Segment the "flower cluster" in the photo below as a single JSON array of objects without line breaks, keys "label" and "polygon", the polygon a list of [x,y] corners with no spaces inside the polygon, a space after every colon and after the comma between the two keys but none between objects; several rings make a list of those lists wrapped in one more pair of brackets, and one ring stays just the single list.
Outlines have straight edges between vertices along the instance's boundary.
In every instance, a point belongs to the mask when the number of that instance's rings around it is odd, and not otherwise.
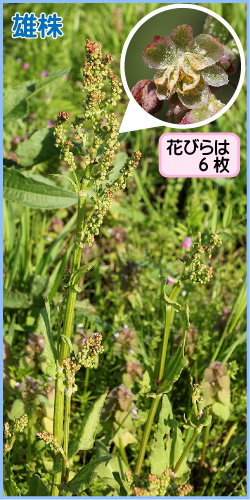
[{"label": "flower cluster", "polygon": [[70,150],[74,145],[71,140],[67,139],[66,132],[64,126],[71,118],[71,114],[68,112],[60,111],[57,117],[53,134],[56,138],[55,146],[60,148],[60,153],[59,158],[64,161],[68,163],[69,167],[69,171],[72,172],[76,169],[76,166],[73,153]]},{"label": "flower cluster", "polygon": [[[99,234],[99,229],[103,221],[104,216],[109,208],[116,192],[120,189],[124,189],[126,185],[126,180],[133,175],[133,171],[141,157],[141,152],[134,152],[131,157],[120,171],[118,179],[111,182],[110,177],[114,169],[115,154],[119,144],[118,140],[119,128],[117,117],[109,108],[116,105],[121,93],[121,85],[109,66],[113,58],[111,53],[103,57],[101,45],[87,39],[85,48],[86,56],[83,71],[83,90],[85,94],[82,106],[84,114],[80,117],[76,116],[72,125],[75,141],[82,142],[84,158],[83,162],[84,174],[81,182],[93,182],[95,192],[91,199],[92,206],[86,218],[82,236],[81,246],[83,247],[85,242],[92,246],[95,236]],[[81,189],[75,173],[76,166],[73,152],[69,150],[75,145],[72,141],[67,139],[64,126],[70,118],[70,113],[60,112],[57,118],[54,131],[56,139],[56,146],[61,149],[60,158],[67,162],[69,166],[69,172],[73,173],[77,191]],[[93,134],[88,133],[91,125]]]},{"label": "flower cluster", "polygon": [[62,446],[60,446],[58,441],[57,439],[53,434],[45,432],[39,432],[41,433],[37,433],[37,437],[38,437],[44,441],[45,441],[46,445],[48,445],[52,451],[57,454],[60,453],[63,455],[63,450]]},{"label": "flower cluster", "polygon": [[115,181],[111,184],[106,184],[104,191],[104,193],[101,197],[97,194],[93,196],[93,199],[95,204],[93,212],[87,220],[85,227],[85,237],[87,240],[90,247],[94,240],[95,235],[99,235],[99,228],[103,222],[103,218],[110,207],[114,197],[115,192],[126,187],[126,180],[133,175],[134,170],[138,164],[141,156],[141,152],[134,152],[131,157],[126,163],[120,172],[120,177]]},{"label": "flower cluster", "polygon": [[189,494],[192,490],[193,489],[192,485],[188,484],[185,484],[178,487],[178,495],[181,496],[185,496]]},{"label": "flower cluster", "polygon": [[19,419],[15,419],[15,423],[13,427],[12,428],[8,422],[5,422],[4,425],[4,433],[7,438],[12,436],[13,434],[18,433],[22,433],[27,425],[28,423],[28,418],[27,414],[23,414]]},{"label": "flower cluster", "polygon": [[63,366],[65,371],[66,383],[66,391],[69,396],[76,391],[77,387],[75,383],[75,373],[80,370],[81,366],[92,368],[96,368],[98,364],[98,355],[104,352],[104,348],[101,344],[102,340],[102,334],[98,333],[94,333],[92,337],[85,339],[84,345],[81,351],[75,356],[63,360]]},{"label": "flower cluster", "polygon": [[185,484],[178,488],[177,489],[174,485],[170,485],[171,480],[174,476],[171,467],[161,474],[160,478],[150,473],[147,479],[138,478],[140,477],[136,474],[134,474],[130,471],[125,472],[125,476],[131,490],[135,496],[165,496],[168,488],[171,487],[171,493],[178,493],[178,497],[187,494],[192,490],[192,486]]},{"label": "flower cluster", "polygon": [[213,276],[213,268],[205,263],[202,262],[202,258],[205,253],[208,254],[208,258],[210,259],[214,250],[219,247],[223,243],[217,231],[211,237],[209,246],[202,245],[201,238],[201,233],[198,233],[198,242],[193,246],[197,245],[197,249],[193,255],[187,254],[182,261],[186,262],[186,273],[187,273],[183,279],[189,279],[194,282],[198,282],[204,284],[209,282]]}]

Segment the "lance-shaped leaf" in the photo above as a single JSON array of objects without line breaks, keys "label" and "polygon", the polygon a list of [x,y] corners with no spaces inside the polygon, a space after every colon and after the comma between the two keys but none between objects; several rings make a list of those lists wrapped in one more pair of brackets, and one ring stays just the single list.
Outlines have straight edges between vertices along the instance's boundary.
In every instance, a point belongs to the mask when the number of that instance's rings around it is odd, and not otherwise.
[{"label": "lance-shaped leaf", "polygon": [[69,458],[76,454],[80,450],[87,450],[91,449],[94,445],[95,437],[96,433],[99,423],[100,416],[105,400],[107,396],[107,392],[106,392],[100,396],[90,408],[86,414],[83,420],[77,436],[75,440],[70,444],[69,453]]},{"label": "lance-shaped leaf", "polygon": [[39,81],[35,80],[26,82],[19,85],[6,91],[3,100],[3,115],[4,121],[21,118],[28,114],[28,100],[35,94],[53,80],[56,79],[69,72],[71,68],[67,67],[62,69],[56,70],[50,73],[46,78]]},{"label": "lance-shaped leaf", "polygon": [[[162,401],[162,406],[159,418],[157,429],[154,437],[154,441],[149,458],[151,466],[151,473],[159,477],[166,469],[171,467],[173,470],[184,449],[184,443],[182,438],[182,434],[179,428],[176,420],[173,415],[171,404],[167,395],[164,395]],[[190,473],[190,469],[187,465],[187,458],[185,458],[182,463],[177,473],[177,478]]]},{"label": "lance-shaped leaf", "polygon": [[69,286],[71,286],[73,287],[77,285],[82,277],[96,264],[99,259],[98,256],[97,258],[90,262],[84,266],[83,266],[78,270],[77,270],[73,273],[72,274],[69,281]]},{"label": "lance-shaped leaf", "polygon": [[77,197],[76,193],[62,189],[60,187],[49,185],[25,176],[20,172],[16,170],[4,167],[3,186],[3,192],[4,198],[10,201],[14,201],[28,207],[47,210],[65,208],[77,203]]},{"label": "lance-shaped leaf", "polygon": [[80,469],[71,481],[70,480],[67,484],[57,485],[59,490],[62,491],[70,492],[73,494],[80,493],[85,490],[96,475],[95,469],[99,464],[103,462],[107,463],[114,457],[111,455],[106,455],[100,457],[93,460],[88,464]]},{"label": "lance-shaped leaf", "polygon": [[41,311],[39,316],[39,320],[38,324],[45,339],[46,343],[45,348],[43,353],[43,357],[45,357],[46,361],[46,369],[48,375],[55,379],[56,377],[56,365],[57,353],[52,334],[50,324],[50,309],[49,302],[46,302],[45,307]]}]

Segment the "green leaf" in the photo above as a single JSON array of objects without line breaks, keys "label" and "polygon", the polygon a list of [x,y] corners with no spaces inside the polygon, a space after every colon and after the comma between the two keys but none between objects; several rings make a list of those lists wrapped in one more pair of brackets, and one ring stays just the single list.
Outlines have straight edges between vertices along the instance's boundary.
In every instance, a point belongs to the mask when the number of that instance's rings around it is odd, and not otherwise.
[{"label": "green leaf", "polygon": [[[64,75],[70,72],[71,68],[70,66],[62,69],[59,69],[51,72],[45,77],[47,78],[42,79],[39,81],[37,81],[36,86],[34,93],[36,93],[39,91],[48,84],[54,80],[59,78]],[[32,93],[28,98],[32,97]]]},{"label": "green leaf", "polygon": [[49,401],[47,397],[46,398],[43,394],[39,394],[38,397],[38,398],[42,404],[43,405],[47,408],[53,408],[53,406],[50,401]]},{"label": "green leaf", "polygon": [[225,406],[224,404],[217,402],[212,405],[212,410],[215,415],[221,418],[225,421],[228,420],[228,419],[230,415],[230,410],[229,406]]},{"label": "green leaf", "polygon": [[17,148],[15,152],[20,161],[22,167],[31,167],[35,165],[44,161],[50,160],[59,156],[59,152],[55,145],[55,139],[52,128],[43,128],[31,134],[30,138],[20,143]]},{"label": "green leaf", "polygon": [[6,290],[3,290],[3,307],[9,308],[12,309],[26,309],[30,307],[30,304],[28,300],[28,295],[17,291],[14,292]]},{"label": "green leaf", "polygon": [[229,203],[223,215],[223,227],[224,229],[230,227],[230,222],[231,224],[233,214],[232,205],[230,204]]},{"label": "green leaf", "polygon": [[96,475],[95,469],[100,463],[104,462],[106,463],[113,458],[112,455],[107,455],[99,457],[93,460],[88,464],[80,469],[73,479],[66,484],[68,485],[58,485],[58,490],[63,491],[70,492],[74,494],[76,493],[80,493],[88,487],[89,483],[93,480]]},{"label": "green leaf", "polygon": [[139,381],[140,387],[140,395],[144,396],[145,395],[150,392],[151,388],[151,381],[150,376],[148,370],[146,370],[143,375],[143,376],[142,380]]},{"label": "green leaf", "polygon": [[181,306],[180,304],[176,302],[166,295],[165,288],[164,291],[164,299],[166,303],[170,306],[174,308],[175,311],[180,312],[182,307]]},{"label": "green leaf", "polygon": [[64,343],[67,344],[68,348],[69,346],[69,352],[71,353],[73,349],[72,347],[72,343],[70,339],[65,335],[62,335],[60,336]]},{"label": "green leaf", "polygon": [[188,365],[188,361],[184,355],[185,339],[185,335],[182,343],[178,347],[175,353],[166,359],[165,370],[165,375],[162,383],[159,392],[163,393],[167,393],[171,390],[173,385],[179,378],[183,369]]},{"label": "green leaf", "polygon": [[69,72],[71,68],[67,67],[62,69],[56,70],[50,73],[46,78],[39,81],[35,80],[26,82],[19,85],[6,91],[6,92],[3,98],[3,113],[4,121],[15,120],[25,117],[28,113],[28,101],[32,96],[38,92],[49,83],[54,80]]},{"label": "green leaf", "polygon": [[40,329],[45,339],[46,343],[45,348],[43,354],[46,360],[46,366],[47,374],[54,379],[56,378],[56,365],[57,353],[56,348],[54,344],[53,338],[50,326],[50,307],[48,302],[46,302],[45,307],[41,310],[38,323]]},{"label": "green leaf", "polygon": [[3,490],[4,496],[10,496],[12,497],[17,496],[21,496],[21,493],[14,480],[12,479],[8,479],[3,482]]},{"label": "green leaf", "polygon": [[123,496],[127,496],[128,488],[128,484],[125,479],[125,472],[129,469],[119,457],[113,456],[110,461],[106,464],[102,463],[97,467],[96,472],[99,478],[112,489],[117,491],[119,495]]},{"label": "green leaf", "polygon": [[4,121],[8,121],[14,119],[16,120],[23,117],[27,115],[28,111],[28,105],[26,99],[35,89],[36,80],[32,81],[29,81],[19,85],[6,91],[6,92],[3,98],[3,117]]},{"label": "green leaf", "polygon": [[15,418],[19,418],[25,413],[25,409],[23,401],[20,399],[16,399],[13,404],[9,416],[11,420],[14,420]]},{"label": "green leaf", "polygon": [[107,392],[106,392],[100,396],[90,408],[86,414],[83,420],[77,436],[75,440],[70,444],[69,453],[69,458],[76,454],[80,450],[87,450],[91,449],[94,445],[95,437],[97,429],[99,424],[99,420],[102,409],[107,396]]},{"label": "green leaf", "polygon": [[[151,466],[151,473],[159,477],[167,468],[171,467],[173,470],[183,451],[184,447],[184,443],[182,439],[182,434],[179,428],[176,420],[173,416],[172,407],[167,395],[164,395],[162,401],[162,406],[156,431],[149,458]],[[185,458],[182,463],[177,473],[177,478],[191,471],[187,465],[187,458]]]},{"label": "green leaf", "polygon": [[77,270],[73,273],[72,274],[69,281],[69,286],[73,286],[71,287],[78,285],[79,282],[82,277],[96,264],[99,259],[99,257],[97,257],[97,258],[90,262],[84,266],[83,266],[78,270]]},{"label": "green leaf", "polygon": [[77,195],[71,191],[67,191],[56,186],[50,186],[46,183],[39,182],[25,176],[17,170],[4,168],[3,190],[4,198],[10,201],[14,201],[22,205],[37,209],[43,209],[48,210],[61,208],[65,208],[77,203]]},{"label": "green leaf", "polygon": [[31,497],[36,496],[40,496],[38,497],[45,496],[50,496],[50,493],[47,487],[39,476],[35,474],[33,477],[28,478],[28,491],[26,495]]}]

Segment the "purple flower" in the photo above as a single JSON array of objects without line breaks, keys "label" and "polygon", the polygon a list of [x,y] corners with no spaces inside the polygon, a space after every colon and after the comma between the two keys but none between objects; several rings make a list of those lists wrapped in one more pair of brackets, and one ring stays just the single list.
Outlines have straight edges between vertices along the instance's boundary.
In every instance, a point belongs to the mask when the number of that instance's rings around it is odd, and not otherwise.
[{"label": "purple flower", "polygon": [[38,385],[34,385],[32,386],[33,390],[36,390],[37,386]]},{"label": "purple flower", "polygon": [[114,335],[114,339],[115,337],[116,339],[121,335],[119,333],[115,333]]},{"label": "purple flower", "polygon": [[181,245],[183,247],[187,249],[190,249],[192,245],[192,241],[190,237],[186,237],[185,236],[184,241]]},{"label": "purple flower", "polygon": [[24,62],[22,66],[22,69],[27,70],[30,68],[30,64],[28,62]]},{"label": "purple flower", "polygon": [[138,413],[136,408],[133,408],[131,412],[132,413],[135,415],[137,415],[137,413]]},{"label": "purple flower", "polygon": [[46,78],[49,72],[47,71],[42,71],[40,74],[41,78],[44,78],[42,79]]},{"label": "purple flower", "polygon": [[20,386],[20,382],[16,382],[15,385],[15,387],[19,387]]},{"label": "purple flower", "polygon": [[129,354],[132,355],[133,355],[134,351],[133,349],[129,349]]},{"label": "purple flower", "polygon": [[69,78],[69,74],[67,73],[63,75],[64,80],[65,79],[68,79]]}]

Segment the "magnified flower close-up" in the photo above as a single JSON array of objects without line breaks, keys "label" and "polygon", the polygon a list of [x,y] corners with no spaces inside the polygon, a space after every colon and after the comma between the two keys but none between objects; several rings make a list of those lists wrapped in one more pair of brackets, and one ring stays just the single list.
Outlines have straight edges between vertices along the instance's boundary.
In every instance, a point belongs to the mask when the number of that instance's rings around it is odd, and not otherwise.
[{"label": "magnified flower close-up", "polygon": [[[193,38],[193,31],[191,26],[184,24],[175,28],[168,37],[155,36],[150,44],[145,49],[143,53],[143,59],[149,68],[157,69],[152,81],[147,80],[148,84],[151,83],[151,99],[149,104],[145,95],[145,89],[142,95],[141,89],[143,80],[137,83],[132,90],[132,94],[138,103],[150,114],[155,114],[160,107],[160,101],[169,100],[170,107],[166,115],[180,115],[180,124],[188,124],[207,119],[220,111],[225,105],[215,97],[216,91],[229,83],[228,73],[232,63],[228,59],[228,49],[217,38],[209,34],[201,34]],[[152,89],[159,106],[151,106],[152,96]],[[235,56],[230,51],[232,58]]]}]

